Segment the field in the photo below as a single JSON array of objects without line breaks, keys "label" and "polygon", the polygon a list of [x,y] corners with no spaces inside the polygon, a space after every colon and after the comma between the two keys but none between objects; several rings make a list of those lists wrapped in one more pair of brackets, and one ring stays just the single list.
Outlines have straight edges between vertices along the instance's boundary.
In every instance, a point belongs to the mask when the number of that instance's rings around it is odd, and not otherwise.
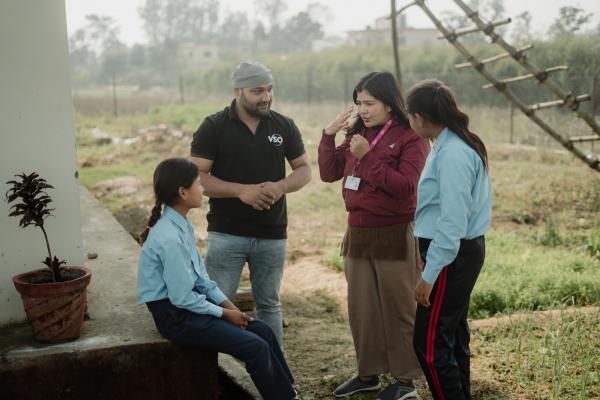
[{"label": "field", "polygon": [[[600,399],[600,344],[597,337],[599,315],[596,307],[569,312],[572,308],[600,305],[600,175],[563,151],[519,114],[514,119],[514,144],[510,144],[509,109],[481,107],[467,110],[472,119],[472,127],[487,143],[490,155],[494,194],[494,224],[487,237],[487,259],[472,298],[470,313],[472,319],[493,318],[472,332],[474,399]],[[342,109],[343,104],[275,104],[274,108],[293,117],[300,128],[313,170],[313,181],[301,191],[288,196],[289,229],[288,258],[283,286],[286,351],[303,399],[327,399],[332,389],[355,372],[354,353],[346,315],[346,286],[338,253],[346,216],[340,193],[340,183],[328,184],[320,182],[316,163],[316,152],[322,127]],[[206,115],[222,108],[228,101],[179,105],[165,104],[148,108],[128,106],[130,113],[116,117],[80,112],[76,114],[79,177],[132,234],[140,232],[146,223],[152,203],[151,178],[154,167],[162,158],[188,155],[192,133]],[[548,116],[553,125],[574,135],[583,130],[580,122],[558,113]],[[191,214],[202,251],[206,235],[206,206]],[[124,176],[133,176],[134,190],[107,185],[106,182]],[[517,313],[524,316],[511,322],[494,323],[496,318]],[[109,138],[121,138],[117,143],[98,144],[99,130]],[[549,318],[538,315],[538,310],[566,310]],[[420,382],[421,398],[429,399],[425,386]]]}]

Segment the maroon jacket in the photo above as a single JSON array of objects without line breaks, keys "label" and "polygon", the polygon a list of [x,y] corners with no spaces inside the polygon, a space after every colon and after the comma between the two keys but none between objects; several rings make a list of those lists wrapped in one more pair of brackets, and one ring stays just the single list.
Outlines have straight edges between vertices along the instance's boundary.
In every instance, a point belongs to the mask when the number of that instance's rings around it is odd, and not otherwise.
[{"label": "maroon jacket", "polygon": [[[342,193],[348,213],[348,225],[367,227],[383,226],[414,221],[417,190],[420,175],[430,148],[428,142],[419,136],[411,129],[395,123],[385,134],[377,145],[363,157],[355,174],[362,179],[358,191],[343,188]],[[349,149],[349,143],[353,134],[348,134],[341,146],[335,147],[335,136],[323,134],[318,150],[318,161],[321,179],[325,182],[333,182],[351,175],[357,160],[352,155]],[[364,136],[370,142],[374,139],[381,127],[365,129]]]}]

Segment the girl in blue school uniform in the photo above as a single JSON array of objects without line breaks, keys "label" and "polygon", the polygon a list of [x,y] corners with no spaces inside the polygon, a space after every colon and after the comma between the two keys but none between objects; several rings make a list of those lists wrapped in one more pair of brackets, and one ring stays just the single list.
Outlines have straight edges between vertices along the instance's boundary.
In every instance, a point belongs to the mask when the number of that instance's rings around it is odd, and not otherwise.
[{"label": "girl in blue school uniform", "polygon": [[221,291],[209,277],[195,243],[194,229],[186,217],[190,209],[201,207],[203,190],[196,165],[185,158],[173,158],[162,161],[154,171],[154,190],[156,201],[147,228],[139,238],[143,244],[138,269],[138,299],[140,304],[145,303],[152,315],[157,328],[161,335],[177,344],[225,353],[243,361],[249,374],[263,398],[267,400],[287,400],[297,398],[293,386],[294,380],[272,330],[264,323],[242,313]]},{"label": "girl in blue school uniform", "polygon": [[418,304],[415,322],[414,348],[435,400],[457,400],[470,399],[469,329],[467,319],[470,296],[483,264],[485,255],[485,242],[484,235],[491,223],[491,191],[487,151],[479,137],[469,130],[469,117],[457,107],[454,93],[441,82],[436,80],[427,80],[418,83],[410,89],[407,99],[408,116],[412,129],[420,135],[434,141],[419,182],[414,234],[418,239],[419,249],[424,266],[422,276],[414,293]]}]

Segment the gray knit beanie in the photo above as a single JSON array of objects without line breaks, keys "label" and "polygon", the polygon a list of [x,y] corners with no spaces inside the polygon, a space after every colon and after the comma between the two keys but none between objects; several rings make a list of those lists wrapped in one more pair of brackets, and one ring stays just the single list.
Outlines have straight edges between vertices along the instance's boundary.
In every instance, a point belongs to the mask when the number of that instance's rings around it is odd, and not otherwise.
[{"label": "gray knit beanie", "polygon": [[265,84],[273,83],[273,77],[271,71],[266,67],[260,63],[255,61],[245,61],[236,66],[232,75],[232,79],[234,88],[244,88],[253,87]]}]

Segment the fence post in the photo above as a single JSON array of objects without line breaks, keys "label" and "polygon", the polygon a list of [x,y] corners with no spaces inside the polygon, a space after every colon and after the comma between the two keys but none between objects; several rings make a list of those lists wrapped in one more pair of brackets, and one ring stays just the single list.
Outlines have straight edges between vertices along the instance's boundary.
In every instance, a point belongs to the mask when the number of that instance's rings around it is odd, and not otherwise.
[{"label": "fence post", "polygon": [[183,75],[179,75],[179,87],[180,103],[183,104],[185,103],[184,96],[184,84]]},{"label": "fence post", "polygon": [[311,70],[308,70],[307,73],[306,88],[307,104],[311,105],[312,91],[312,75]]},{"label": "fence post", "polygon": [[510,140],[509,138],[510,144],[514,144],[514,114],[515,108],[513,103],[511,101],[510,106]]},{"label": "fence post", "polygon": [[113,113],[114,117],[118,117],[118,107],[117,102],[116,83],[116,74],[113,70],[112,79],[112,84],[113,104]]},{"label": "fence post", "polygon": [[391,21],[391,28],[393,51],[394,56],[395,74],[401,91],[402,89],[402,80],[400,64],[398,45],[397,17],[396,10],[396,0],[391,0],[391,11],[390,15]]},{"label": "fence post", "polygon": [[343,100],[344,106],[345,108],[348,104],[349,98],[349,78],[348,74],[349,74],[347,70],[344,70],[343,75]]},{"label": "fence post", "polygon": [[598,74],[593,75],[592,84],[592,91],[591,95],[592,99],[592,117],[594,118],[596,117],[597,105],[597,88]]}]

